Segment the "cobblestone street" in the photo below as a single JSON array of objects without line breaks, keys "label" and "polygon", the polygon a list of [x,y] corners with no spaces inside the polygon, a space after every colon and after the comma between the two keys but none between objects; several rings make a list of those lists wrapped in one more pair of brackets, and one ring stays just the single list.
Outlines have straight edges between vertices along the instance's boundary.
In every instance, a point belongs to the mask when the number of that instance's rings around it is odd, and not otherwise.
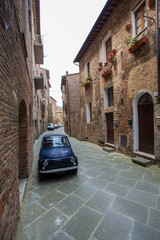
[{"label": "cobblestone street", "polygon": [[[105,153],[100,146],[86,142],[81,142],[73,138],[70,138],[71,145],[79,161],[79,170],[77,175],[67,174],[46,177],[43,181],[39,182],[37,171],[37,163],[42,135],[36,142],[34,146],[34,160],[30,177],[27,183],[25,192],[21,207],[21,215],[17,233],[15,240],[96,240],[160,240],[160,169],[156,166],[151,166],[146,168],[133,164],[130,157],[116,153]],[[49,132],[51,133],[62,132],[63,128]]]}]

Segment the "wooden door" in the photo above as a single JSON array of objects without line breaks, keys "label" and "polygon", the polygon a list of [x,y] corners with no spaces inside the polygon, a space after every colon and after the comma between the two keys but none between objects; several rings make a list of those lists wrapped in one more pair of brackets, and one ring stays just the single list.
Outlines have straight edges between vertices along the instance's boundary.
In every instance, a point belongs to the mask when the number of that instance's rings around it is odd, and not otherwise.
[{"label": "wooden door", "polygon": [[154,154],[154,131],[153,112],[153,104],[152,97],[147,93],[140,98],[140,99],[138,103],[138,109],[139,127],[139,151],[145,152],[150,154]]},{"label": "wooden door", "polygon": [[113,117],[113,113],[106,113],[106,126],[107,134],[106,132],[107,138],[107,143],[115,144],[114,143],[114,130]]}]

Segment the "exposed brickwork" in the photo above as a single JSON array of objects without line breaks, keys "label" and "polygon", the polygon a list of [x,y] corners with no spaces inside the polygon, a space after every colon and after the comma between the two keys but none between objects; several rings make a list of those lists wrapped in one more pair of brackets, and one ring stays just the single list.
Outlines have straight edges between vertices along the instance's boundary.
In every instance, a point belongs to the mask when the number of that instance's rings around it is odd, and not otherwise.
[{"label": "exposed brickwork", "polygon": [[[16,5],[16,13],[14,10],[14,17],[8,29],[5,28],[1,17],[0,20],[0,150],[1,154],[0,159],[0,170],[1,168],[0,180],[0,239],[7,240],[12,240],[19,215],[19,177],[27,177],[31,166],[32,154],[32,124],[31,126],[32,118],[32,97],[30,72],[31,70],[30,60],[31,52],[30,45],[31,33],[29,29],[28,12],[28,7],[27,5],[28,1],[26,1],[26,28],[27,52],[28,58],[25,59],[25,54],[23,46],[23,42],[21,36],[21,16],[22,12],[21,1],[14,1]],[[10,21],[12,5],[11,7],[12,1],[7,1],[9,11],[4,9],[4,3],[0,7],[0,13],[4,20]]]},{"label": "exposed brickwork", "polygon": [[64,118],[65,132],[70,136],[75,137],[79,135],[79,128],[77,128],[79,124],[79,118],[80,100],[80,90],[79,75],[78,73],[76,74],[69,74],[62,77],[66,79],[64,85],[62,81],[62,84],[64,87],[63,99],[64,103]]},{"label": "exposed brickwork", "polygon": [[[149,92],[153,99],[154,107],[157,103],[157,99],[154,95],[157,90],[157,75],[156,56],[155,51],[156,47],[155,42],[156,42],[155,35],[155,24],[153,20],[147,20],[147,27],[138,37],[139,39],[146,35],[147,41],[136,53],[128,53],[128,47],[123,41],[128,37],[132,37],[132,30],[133,26],[131,16],[131,12],[140,1],[130,1],[124,0],[119,2],[119,3],[104,26],[101,31],[85,53],[80,62],[80,80],[81,82],[85,80],[85,65],[89,60],[90,64],[90,74],[92,78],[91,86],[87,87],[81,87],[80,100],[80,114],[81,118],[80,131],[80,139],[84,139],[88,138],[89,141],[97,143],[102,142],[106,142],[105,127],[105,113],[109,112],[113,112],[113,118],[117,119],[118,125],[114,127],[114,144],[117,150],[127,154],[132,154],[134,150],[134,133],[135,121],[133,111],[135,98],[142,92]],[[116,59],[114,63],[109,63],[112,73],[106,77],[102,77],[103,69],[99,70],[99,63],[102,62],[102,43],[106,36],[111,31],[112,41],[112,49],[116,49]],[[104,108],[104,88],[111,86],[113,84],[114,102],[114,106]],[[86,122],[86,103],[90,101],[92,102],[92,110],[93,120],[90,124]],[[127,135],[127,148],[125,148],[120,146],[120,135]],[[147,9],[147,15],[155,19],[155,8],[150,9],[147,3],[146,5]],[[131,127],[128,123],[128,119],[133,119],[133,124]],[[158,145],[155,140],[155,155],[158,150]],[[127,32],[126,25],[131,24],[131,29]],[[156,134],[157,128],[155,124],[154,136]],[[154,112],[154,124],[155,122],[156,112]]]}]

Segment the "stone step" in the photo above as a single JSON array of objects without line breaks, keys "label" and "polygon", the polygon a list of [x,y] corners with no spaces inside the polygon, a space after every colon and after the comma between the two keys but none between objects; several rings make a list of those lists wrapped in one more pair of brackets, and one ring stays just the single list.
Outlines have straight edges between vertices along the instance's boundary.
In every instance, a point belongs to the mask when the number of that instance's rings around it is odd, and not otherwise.
[{"label": "stone step", "polygon": [[133,157],[132,160],[132,162],[146,167],[152,165],[152,160],[141,158],[137,157]]},{"label": "stone step", "polygon": [[114,144],[106,143],[103,145],[106,147],[115,148],[115,145]]},{"label": "stone step", "polygon": [[114,149],[110,147],[103,147],[103,150],[109,153],[112,152],[114,152]]}]

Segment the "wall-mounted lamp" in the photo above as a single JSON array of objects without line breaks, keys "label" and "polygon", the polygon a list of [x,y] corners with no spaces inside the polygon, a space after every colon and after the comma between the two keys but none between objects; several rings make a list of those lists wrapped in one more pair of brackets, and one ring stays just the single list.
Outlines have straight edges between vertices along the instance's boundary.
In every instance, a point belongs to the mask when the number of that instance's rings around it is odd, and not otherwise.
[{"label": "wall-mounted lamp", "polygon": [[128,119],[128,123],[131,127],[132,125],[132,119]]},{"label": "wall-mounted lamp", "polygon": [[114,119],[114,126],[118,126],[118,122],[117,119]]}]

